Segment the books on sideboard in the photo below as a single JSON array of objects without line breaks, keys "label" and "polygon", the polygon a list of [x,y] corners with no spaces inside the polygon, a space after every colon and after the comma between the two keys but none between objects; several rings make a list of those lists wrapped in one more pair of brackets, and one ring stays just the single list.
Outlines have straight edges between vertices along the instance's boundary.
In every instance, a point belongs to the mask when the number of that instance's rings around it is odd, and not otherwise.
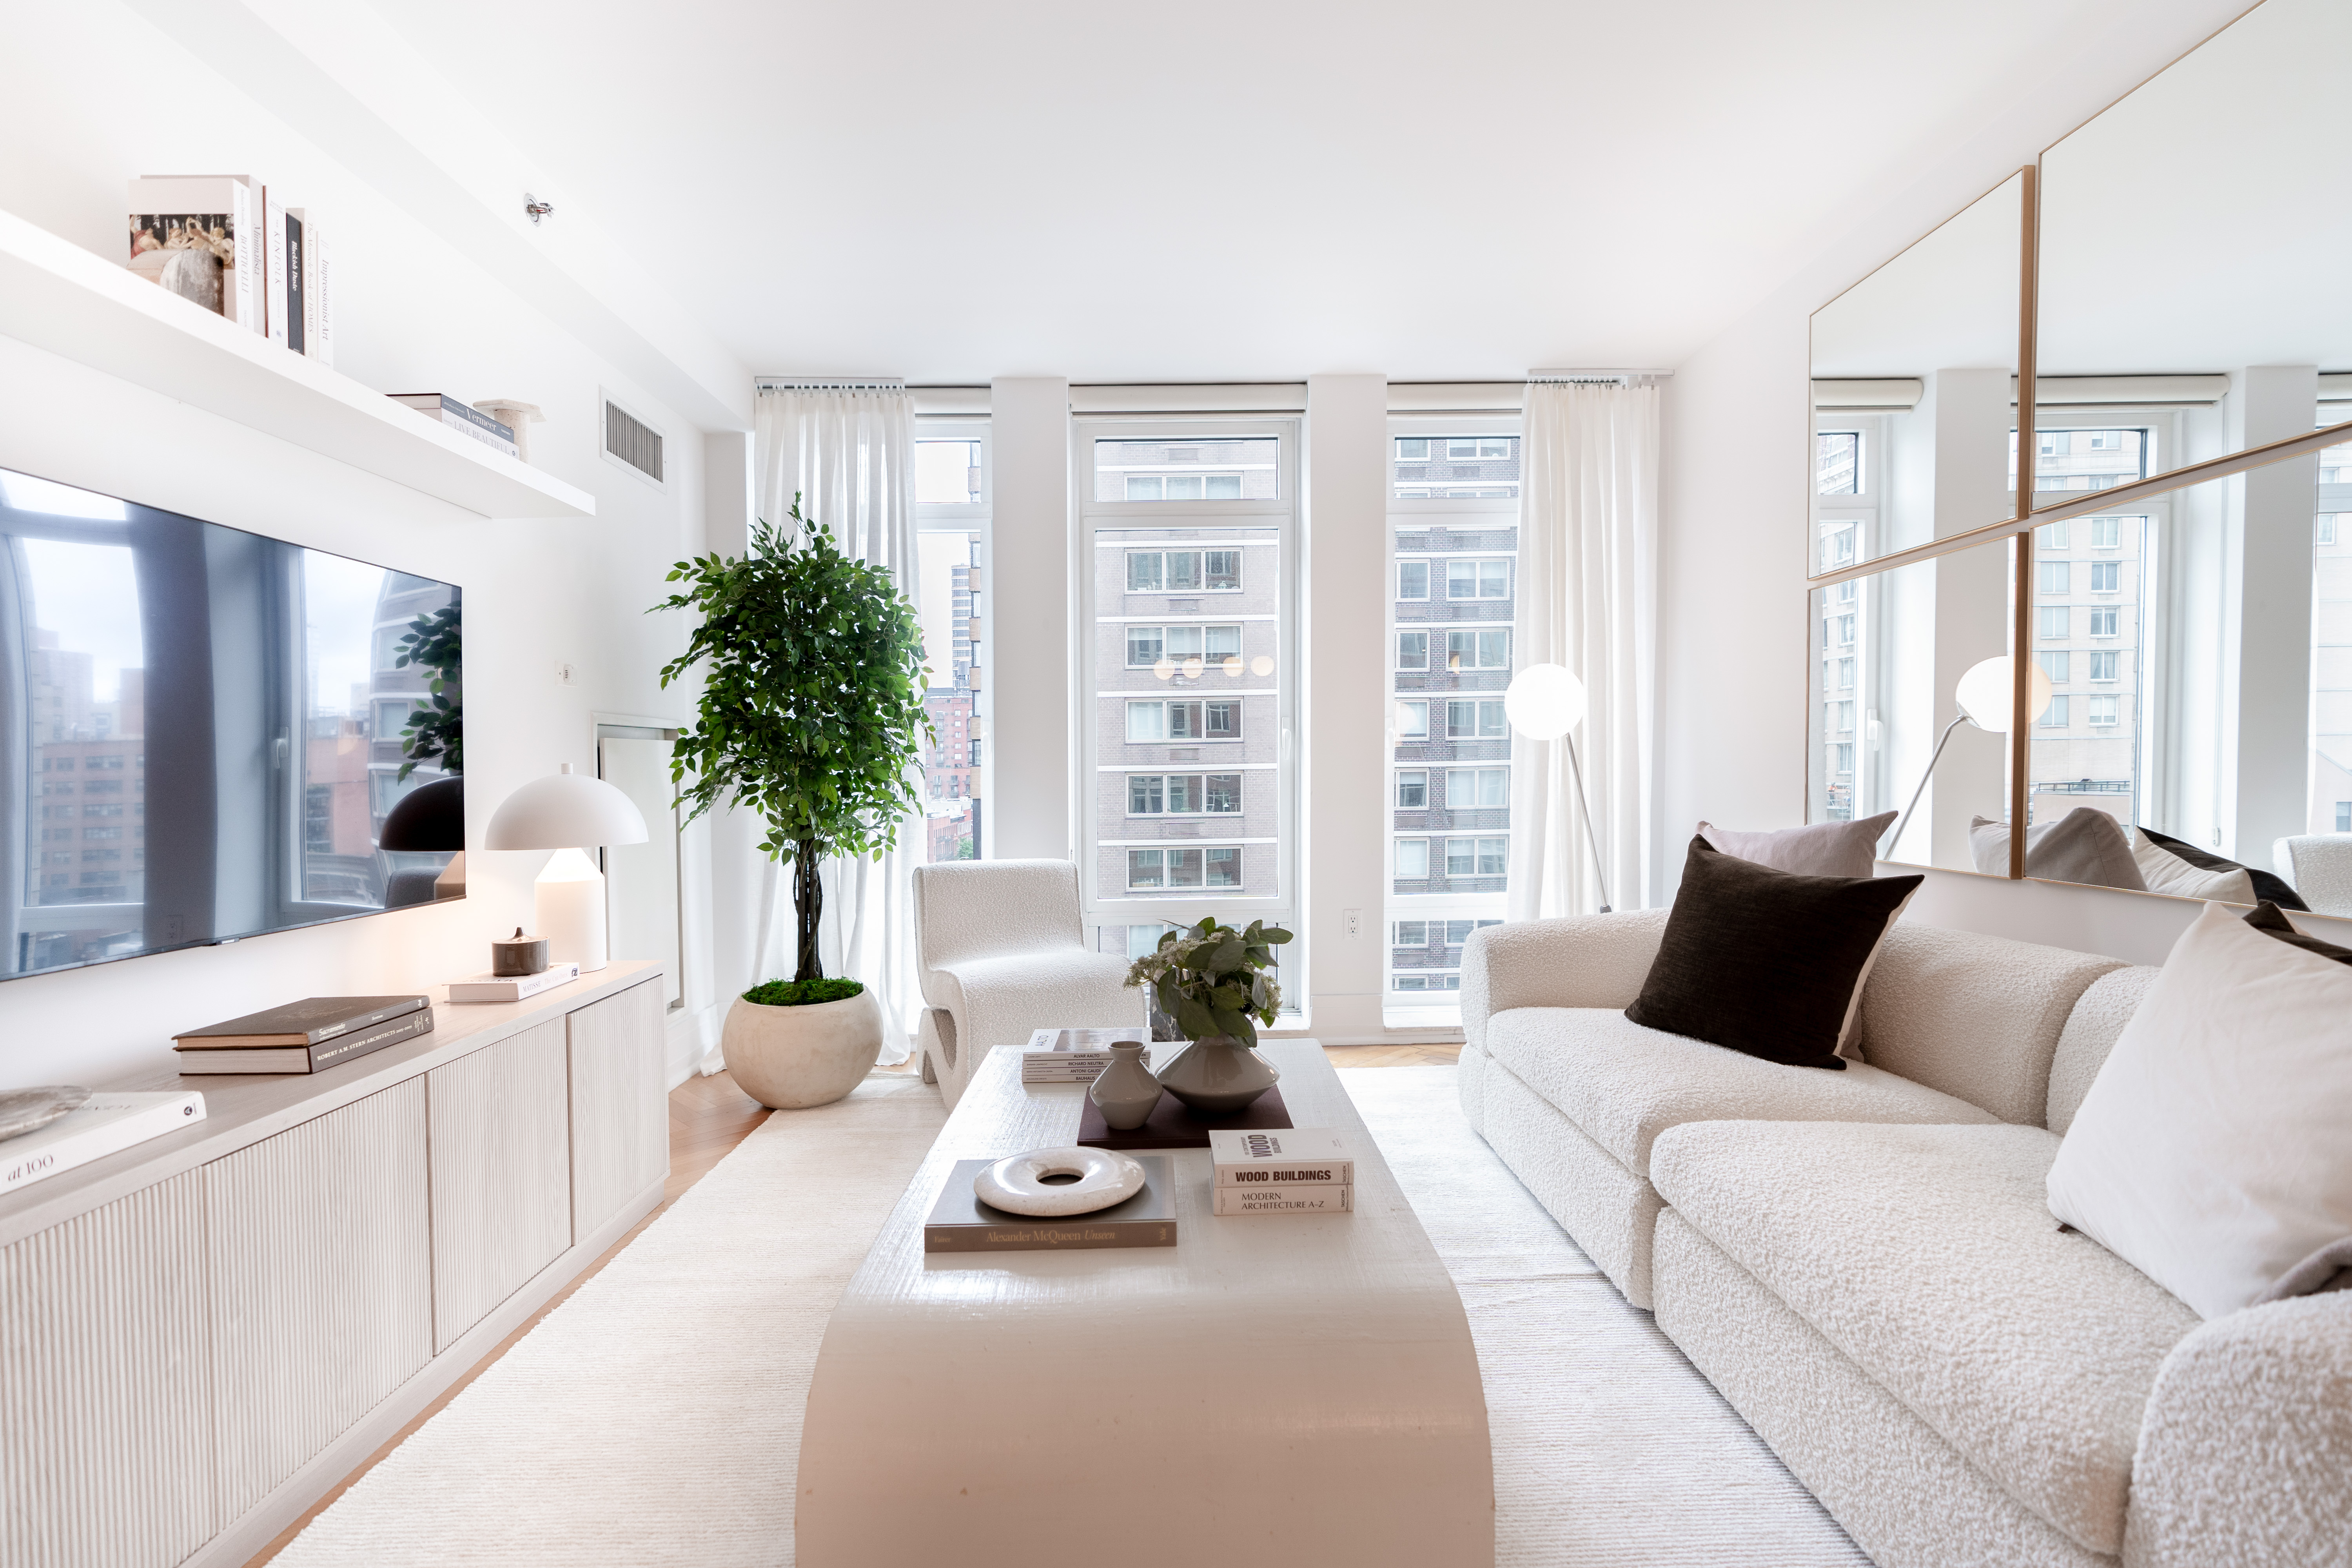
[{"label": "books on sideboard", "polygon": [[10,1192],[201,1121],[206,1116],[203,1093],[192,1091],[128,1092],[100,1091],[64,1116],[31,1132],[0,1142],[0,1193]]},{"label": "books on sideboard", "polygon": [[313,997],[184,1033],[173,1038],[183,1075],[314,1072],[431,1032],[435,1025],[428,997],[412,994],[386,996]]}]

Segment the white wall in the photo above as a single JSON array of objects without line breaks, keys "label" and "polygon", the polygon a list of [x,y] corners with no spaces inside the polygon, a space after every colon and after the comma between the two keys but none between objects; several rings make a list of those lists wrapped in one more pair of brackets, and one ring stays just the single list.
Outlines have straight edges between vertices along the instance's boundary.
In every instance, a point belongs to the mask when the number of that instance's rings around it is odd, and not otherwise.
[{"label": "white wall", "polygon": [[[593,770],[592,712],[687,718],[688,696],[658,689],[656,670],[685,641],[680,618],[647,615],[669,563],[702,546],[701,439],[687,422],[130,11],[107,0],[64,6],[8,5],[0,75],[0,205],[112,259],[124,248],[126,180],[140,174],[248,172],[311,210],[331,237],[337,280],[337,369],[380,391],[515,396],[547,411],[531,434],[534,463],[598,497],[593,521],[489,521],[7,339],[0,339],[0,464],[205,519],[458,584],[466,590],[469,830],[475,842],[504,794],[563,762]],[[0,1085],[100,1080],[166,1065],[172,1032],[308,994],[407,991],[487,968],[487,941],[530,919],[530,884],[545,856],[473,853],[466,900],[0,984]],[[662,492],[600,457],[600,385],[664,428],[671,478]],[[575,668],[576,685],[557,684],[558,662]]]}]

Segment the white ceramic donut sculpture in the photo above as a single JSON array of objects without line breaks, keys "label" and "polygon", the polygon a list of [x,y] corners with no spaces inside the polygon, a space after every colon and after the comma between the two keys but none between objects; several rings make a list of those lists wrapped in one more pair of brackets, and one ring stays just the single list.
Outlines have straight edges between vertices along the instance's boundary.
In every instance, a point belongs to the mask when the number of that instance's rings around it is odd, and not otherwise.
[{"label": "white ceramic donut sculpture", "polygon": [[[1144,1188],[1146,1171],[1138,1162],[1119,1152],[1079,1146],[1028,1152],[1003,1159],[979,1172],[974,1178],[975,1194],[982,1202],[1006,1212],[1036,1216],[1061,1216],[1091,1213],[1125,1200]],[[1076,1182],[1048,1185],[1042,1177],[1073,1173]]]}]

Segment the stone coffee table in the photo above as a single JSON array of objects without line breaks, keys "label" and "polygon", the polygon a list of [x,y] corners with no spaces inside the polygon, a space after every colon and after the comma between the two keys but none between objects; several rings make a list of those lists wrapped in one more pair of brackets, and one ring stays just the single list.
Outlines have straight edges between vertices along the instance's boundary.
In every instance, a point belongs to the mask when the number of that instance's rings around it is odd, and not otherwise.
[{"label": "stone coffee table", "polygon": [[921,1227],[954,1161],[1075,1142],[1083,1087],[1021,1084],[1019,1049],[992,1051],[840,1300],[824,1337],[807,1404],[795,1501],[799,1568],[1192,1568],[1244,1563],[1381,1568],[1490,1568],[1495,1541],[1489,1436],[1478,1367],[1459,1296],[1319,1047],[1311,1040],[1266,1044],[1296,1125],[1346,1129],[1360,1149],[1352,1215],[1215,1217],[1207,1150],[1173,1152],[1180,1242],[1172,1247],[925,1256]]}]

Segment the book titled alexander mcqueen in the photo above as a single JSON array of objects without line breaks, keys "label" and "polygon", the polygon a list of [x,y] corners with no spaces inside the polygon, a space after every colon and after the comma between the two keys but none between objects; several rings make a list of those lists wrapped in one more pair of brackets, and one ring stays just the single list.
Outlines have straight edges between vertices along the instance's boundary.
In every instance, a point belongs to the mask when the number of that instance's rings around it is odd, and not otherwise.
[{"label": "book titled alexander mcqueen", "polygon": [[174,1047],[180,1054],[178,1070],[183,1076],[211,1074],[270,1074],[315,1072],[432,1032],[435,1019],[431,1009],[425,1006],[368,1027],[339,1034],[319,1044],[236,1048]]},{"label": "book titled alexander mcqueen", "polygon": [[1209,1143],[1217,1187],[1264,1187],[1346,1186],[1352,1184],[1356,1163],[1353,1148],[1343,1131],[1313,1129],[1211,1129]]},{"label": "book titled alexander mcqueen", "polygon": [[1167,1155],[1138,1155],[1147,1173],[1145,1189],[1122,1202],[1091,1214],[1065,1216],[1030,1216],[1009,1214],[981,1202],[974,1192],[974,1176],[995,1162],[988,1158],[956,1161],[923,1229],[926,1254],[1172,1247],[1178,1242],[1171,1164]]}]

